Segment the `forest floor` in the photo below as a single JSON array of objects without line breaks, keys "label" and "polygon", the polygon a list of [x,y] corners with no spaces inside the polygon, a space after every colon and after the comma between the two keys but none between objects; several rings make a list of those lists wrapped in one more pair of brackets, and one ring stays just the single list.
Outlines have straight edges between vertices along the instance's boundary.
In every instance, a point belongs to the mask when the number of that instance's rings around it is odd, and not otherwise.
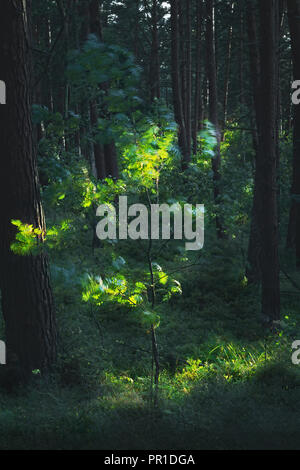
[{"label": "forest floor", "polygon": [[151,346],[150,335],[122,305],[99,313],[82,304],[80,290],[76,282],[77,271],[83,270],[82,260],[76,264],[72,258],[63,262],[64,268],[52,265],[60,335],[58,363],[49,377],[34,376],[31,384],[10,394],[0,392],[0,449],[169,449],[299,449],[300,410],[298,404],[300,381],[300,367],[291,363],[292,341],[299,338],[298,300],[299,294],[286,278],[282,276],[282,328],[280,333],[271,335],[260,326],[258,289],[248,286],[228,269],[231,254],[222,254],[222,263],[218,263],[219,252],[209,254],[211,260],[178,275],[183,287],[183,296],[174,298],[164,305],[161,315],[161,324],[157,330],[161,367],[157,408],[151,407]]}]

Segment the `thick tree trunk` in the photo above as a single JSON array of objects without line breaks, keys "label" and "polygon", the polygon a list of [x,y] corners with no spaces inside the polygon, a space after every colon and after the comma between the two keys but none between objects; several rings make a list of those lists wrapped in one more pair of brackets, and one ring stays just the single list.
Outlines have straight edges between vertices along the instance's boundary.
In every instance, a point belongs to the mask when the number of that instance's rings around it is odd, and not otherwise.
[{"label": "thick tree trunk", "polygon": [[[292,203],[291,205],[288,238],[288,246],[296,248],[296,259],[297,267],[300,268],[300,105],[294,107],[293,136],[293,178],[291,191],[292,197]],[[288,16],[291,38],[291,42],[293,62],[294,81],[300,79],[300,60],[299,56],[300,40],[300,0],[287,0],[288,10]]]},{"label": "thick tree trunk", "polygon": [[277,128],[278,122],[278,27],[279,18],[278,0],[260,0],[259,4],[260,22],[260,56],[261,72],[260,95],[259,143],[260,149],[257,165],[257,170],[259,177],[259,193],[262,203],[259,208],[258,219],[261,236],[262,248],[262,261],[261,265],[262,279],[262,313],[266,321],[271,323],[280,319],[280,293],[279,270],[278,241],[278,218],[277,195],[277,168],[278,134]]},{"label": "thick tree trunk", "polygon": [[[40,34],[40,28],[38,23],[32,26],[31,25],[32,32],[33,30],[32,37],[33,43],[35,47],[39,49],[41,47]],[[33,95],[33,100],[34,104],[42,105],[42,100],[41,81],[38,83],[35,88],[34,86]],[[41,123],[37,123],[35,129],[35,133],[36,141],[39,142],[43,136],[43,132],[42,125]]]},{"label": "thick tree trunk", "polygon": [[18,219],[25,223],[38,227],[45,233],[45,223],[40,198],[35,154],[32,135],[30,96],[29,86],[30,82],[29,69],[28,25],[24,2],[20,0],[2,0],[0,22],[0,59],[2,74],[1,78],[6,82],[7,92],[7,104],[0,107],[1,128],[0,143],[2,154],[0,161],[0,188],[2,204],[0,206],[1,226],[0,231],[0,281],[3,311],[8,352],[8,360],[18,361],[25,378],[34,369],[46,370],[56,358],[56,333],[55,318],[47,258],[43,254],[24,256],[17,256],[12,253],[10,246],[16,235],[15,227],[11,223],[11,219]]}]

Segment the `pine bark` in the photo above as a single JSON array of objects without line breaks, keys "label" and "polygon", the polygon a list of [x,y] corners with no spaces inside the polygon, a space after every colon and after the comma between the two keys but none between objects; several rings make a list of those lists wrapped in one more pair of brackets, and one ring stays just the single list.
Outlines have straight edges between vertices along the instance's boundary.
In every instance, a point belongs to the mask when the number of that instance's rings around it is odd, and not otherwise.
[{"label": "pine bark", "polygon": [[[300,106],[294,106],[293,133],[293,176],[291,192],[292,198],[290,213],[288,240],[288,246],[295,248],[296,254],[296,259],[297,267],[300,268]],[[294,80],[300,80],[300,60],[299,56],[300,44],[300,0],[287,0],[288,12],[288,18],[291,37],[291,42],[293,65],[293,70]]]},{"label": "pine bark", "polygon": [[[98,179],[103,179],[103,177],[111,177],[115,179],[119,178],[118,164],[117,157],[117,152],[114,140],[102,146],[96,142],[94,145],[95,161]],[[89,13],[90,19],[90,33],[94,34],[103,42],[102,28],[100,10],[100,4],[99,0],[91,0],[90,3]],[[91,105],[91,113],[92,125],[96,128],[98,120],[98,114],[97,103],[93,102]],[[99,88],[108,94],[109,87],[109,83],[100,84]],[[98,113],[107,118],[108,113],[106,106],[102,104],[102,110]],[[103,176],[104,171],[105,175]]]},{"label": "pine bark", "polygon": [[217,78],[217,72],[215,48],[215,35],[214,4],[213,0],[207,0],[206,5],[206,37],[207,59],[207,71],[209,86],[209,121],[214,125],[215,129],[217,143],[215,149],[215,155],[212,162],[214,193],[214,200],[217,214],[215,219],[218,238],[224,238],[225,236],[222,220],[222,218],[219,212],[219,207],[221,193],[220,189],[221,177],[220,171],[221,159],[220,146],[221,136],[219,127],[218,112],[218,101]]},{"label": "pine bark", "polygon": [[261,200],[258,215],[262,247],[262,261],[261,265],[262,279],[262,313],[265,320],[271,323],[280,319],[280,293],[279,270],[278,239],[277,177],[278,139],[278,52],[278,37],[279,9],[278,0],[260,0],[259,5],[260,27],[260,62],[261,66],[260,101],[260,112],[259,141],[260,151],[257,163],[257,170],[259,177],[259,193]]},{"label": "pine bark", "polygon": [[196,154],[198,145],[197,142],[198,131],[202,128],[203,114],[202,87],[202,75],[201,73],[202,57],[201,38],[202,34],[203,12],[203,5],[202,0],[197,1],[197,22],[196,45],[196,67],[195,90],[194,119],[193,124],[193,153]]},{"label": "pine bark", "polygon": [[191,117],[192,101],[192,66],[191,43],[191,0],[185,0],[186,31],[186,94],[185,98],[186,102],[186,123],[187,145],[188,159],[185,165],[189,165],[191,153],[192,129]]},{"label": "pine bark", "polygon": [[227,117],[228,98],[229,94],[230,74],[231,61],[232,51],[232,42],[233,28],[233,24],[234,2],[232,2],[231,7],[231,17],[229,26],[228,31],[227,50],[226,54],[225,75],[224,85],[223,106],[223,115],[222,138],[223,140],[225,125],[226,125]]},{"label": "pine bark", "polygon": [[248,250],[248,257],[246,271],[246,276],[250,284],[261,282],[261,251],[262,251],[260,230],[259,226],[258,215],[261,209],[262,197],[259,193],[260,187],[259,173],[257,167],[260,157],[259,153],[261,148],[257,137],[263,133],[261,120],[260,101],[260,63],[258,43],[258,39],[254,6],[252,1],[248,0],[247,5],[247,28],[249,48],[250,70],[250,75],[252,86],[252,90],[256,124],[256,129],[253,130],[252,134],[255,153],[254,188],[251,223]]},{"label": "pine bark", "polygon": [[172,62],[171,66],[172,70],[172,80],[173,100],[175,119],[178,125],[178,143],[183,157],[183,161],[182,165],[184,170],[186,167],[186,161],[188,161],[189,155],[187,149],[187,140],[185,123],[182,99],[182,92],[180,76],[179,40],[179,27],[178,22],[179,4],[178,0],[171,0],[171,58]]},{"label": "pine bark", "polygon": [[0,60],[3,80],[7,83],[7,104],[0,107],[1,130],[0,135],[0,146],[2,150],[2,157],[0,161],[0,190],[1,196],[0,215],[1,219],[0,232],[0,283],[2,298],[2,308],[5,324],[5,331],[8,354],[8,362],[13,361],[18,363],[22,372],[22,378],[27,378],[33,369],[47,370],[56,358],[56,335],[55,314],[49,276],[48,258],[43,254],[24,256],[19,256],[12,253],[10,246],[16,235],[15,227],[11,223],[11,219],[18,219],[25,223],[38,227],[45,233],[45,221],[40,196],[31,118],[30,85],[30,63],[28,21],[25,2],[18,0],[2,0],[0,22]]},{"label": "pine bark", "polygon": [[159,48],[158,25],[158,4],[157,0],[152,0],[151,19],[151,23],[152,37],[151,48],[150,71],[150,79],[151,103],[155,100],[160,98],[160,69]]},{"label": "pine bark", "polygon": [[240,18],[239,25],[239,33],[240,37],[239,42],[239,52],[238,56],[239,64],[238,63],[239,71],[239,95],[240,103],[242,107],[245,103],[244,90],[244,10],[242,2],[239,9]]},{"label": "pine bark", "polygon": [[[86,11],[87,15],[87,22],[89,25],[88,30],[88,34],[95,34],[101,42],[103,40],[102,33],[102,27],[100,19],[100,6],[98,0],[89,0],[89,7]],[[95,137],[94,135],[93,149],[94,159],[97,176],[99,180],[105,179],[107,175],[106,168],[104,147],[100,143],[95,141]],[[90,102],[90,116],[92,131],[96,135],[97,130],[99,114],[98,109],[97,100],[95,99]]]}]

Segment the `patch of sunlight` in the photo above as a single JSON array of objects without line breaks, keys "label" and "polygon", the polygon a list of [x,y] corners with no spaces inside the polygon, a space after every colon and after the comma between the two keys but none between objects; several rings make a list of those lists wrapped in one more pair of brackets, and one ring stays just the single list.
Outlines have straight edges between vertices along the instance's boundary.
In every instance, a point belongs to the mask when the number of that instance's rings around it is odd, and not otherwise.
[{"label": "patch of sunlight", "polygon": [[243,190],[245,194],[246,193],[248,195],[252,195],[253,189],[253,188],[252,184],[246,184],[248,185],[244,186]]}]

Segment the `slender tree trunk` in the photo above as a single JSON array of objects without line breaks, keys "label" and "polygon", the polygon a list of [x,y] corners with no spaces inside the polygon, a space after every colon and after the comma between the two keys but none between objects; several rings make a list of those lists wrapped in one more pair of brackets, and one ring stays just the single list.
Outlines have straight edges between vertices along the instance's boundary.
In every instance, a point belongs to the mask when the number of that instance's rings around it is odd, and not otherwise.
[{"label": "slender tree trunk", "polygon": [[[89,0],[89,7],[86,11],[87,16],[88,14],[87,22],[89,25],[88,30],[88,34],[95,34],[102,42],[102,28],[100,18],[100,9],[99,0]],[[105,156],[104,147],[100,143],[95,141],[95,135],[94,135],[93,150],[94,164],[96,171],[98,180],[104,179],[107,175],[105,161]],[[98,121],[99,115],[98,111],[97,100],[95,99],[90,102],[90,118],[91,122],[92,134],[97,134]],[[93,167],[93,161],[92,164]]]},{"label": "slender tree trunk", "polygon": [[243,107],[245,101],[244,92],[244,10],[242,2],[240,5],[240,14],[239,35],[240,35],[239,42],[239,52],[238,56],[239,64],[238,63],[239,71],[239,92],[240,90],[239,98],[241,106]]},{"label": "slender tree trunk", "polygon": [[157,98],[158,100],[160,97],[160,72],[159,49],[158,26],[158,14],[157,10],[158,8],[158,4],[157,0],[153,0],[152,3],[151,15],[152,29],[151,57],[150,62],[150,79],[151,103]]},{"label": "slender tree trunk", "polygon": [[103,38],[102,27],[100,15],[100,3],[102,3],[102,1],[96,0],[90,0],[89,8],[90,20],[90,33],[97,35],[102,42]]},{"label": "slender tree trunk", "polygon": [[188,167],[190,161],[191,151],[191,140],[192,136],[191,117],[191,102],[192,82],[191,59],[191,23],[190,0],[184,0],[179,2],[178,6],[179,24],[179,42],[180,58],[181,96],[186,138],[186,155],[184,156],[183,167],[184,169]]},{"label": "slender tree trunk", "polygon": [[191,147],[192,131],[191,118],[192,96],[192,68],[191,45],[191,0],[185,0],[186,26],[186,124],[187,146],[188,158],[187,165],[189,164],[191,153]]},{"label": "slender tree trunk", "polygon": [[209,106],[208,102],[209,94],[209,90],[208,77],[207,68],[206,66],[203,79],[202,88],[202,93],[203,113],[203,120],[209,119],[208,118],[209,112],[208,113]]},{"label": "slender tree trunk", "polygon": [[186,45],[186,25],[185,4],[185,0],[178,0],[178,19],[179,33],[178,37],[179,49],[180,78],[181,90],[181,97],[183,112],[184,121],[186,127],[187,111],[187,102],[186,98],[187,92],[187,79],[186,72],[187,68]]},{"label": "slender tree trunk", "polygon": [[220,168],[221,163],[220,144],[221,138],[218,120],[218,104],[217,81],[217,72],[215,50],[215,33],[214,26],[215,22],[214,17],[214,5],[213,0],[206,0],[206,37],[207,59],[207,70],[209,86],[209,119],[215,128],[217,142],[215,150],[215,156],[212,160],[213,179],[214,189],[214,200],[216,208],[216,226],[218,238],[224,238],[225,236],[224,230],[219,209],[220,195],[221,197],[220,186],[221,179]]},{"label": "slender tree trunk", "polygon": [[260,120],[261,116],[260,105],[260,65],[256,24],[254,5],[252,1],[248,0],[247,5],[247,26],[249,47],[250,69],[253,94],[253,98],[256,120],[256,128],[253,132],[253,144],[256,156],[255,162],[254,190],[250,233],[248,249],[248,261],[246,271],[246,276],[249,283],[259,283],[261,280],[261,251],[262,251],[260,230],[259,226],[258,215],[261,209],[262,197],[259,193],[260,189],[259,180],[259,175],[257,167],[260,158],[259,151],[260,151],[259,136],[262,132]]},{"label": "slender tree trunk", "polygon": [[173,99],[175,119],[178,125],[178,139],[179,147],[182,153],[183,159],[183,169],[186,169],[186,162],[188,159],[187,145],[186,132],[183,109],[181,89],[180,76],[179,44],[178,35],[178,0],[171,0],[171,43],[172,65],[172,79]]},{"label": "slender tree trunk", "polygon": [[196,67],[195,90],[195,106],[194,111],[193,134],[193,153],[196,154],[198,145],[197,146],[197,141],[198,131],[202,128],[203,114],[202,89],[202,82],[201,67],[202,59],[201,55],[202,51],[201,46],[202,26],[203,18],[203,4],[202,0],[197,1],[197,22],[196,45]]},{"label": "slender tree trunk", "polygon": [[[93,143],[93,151],[96,170],[97,174],[97,178],[101,180],[104,179],[107,175],[105,161],[105,155],[103,146],[99,143],[94,140]],[[90,114],[91,126],[92,134],[96,134],[97,132],[98,120],[98,116],[97,103],[94,99],[90,104]],[[93,140],[97,136],[93,135]]]},{"label": "slender tree trunk", "polygon": [[[51,71],[46,75],[44,80],[43,81],[42,80],[44,101],[43,102],[47,104],[48,109],[52,112],[54,111],[54,100],[53,87],[51,75]],[[47,48],[50,52],[52,45],[52,29],[51,20],[50,18],[46,18],[46,29],[45,40],[47,47]]]},{"label": "slender tree trunk", "polygon": [[[93,131],[97,123],[97,116],[93,112],[96,106],[96,102],[92,101],[91,103],[80,102],[78,111],[81,117],[85,119],[86,124],[81,124],[78,134],[78,143],[80,146],[80,153],[85,158],[89,165],[95,178],[99,177],[98,175],[96,167],[94,143],[87,139],[87,135],[93,135]],[[89,8],[89,0],[76,0],[77,14],[81,21],[78,29],[77,27],[76,46],[79,50],[81,46],[87,39],[87,38],[90,33]],[[100,174],[102,166],[99,165]]]},{"label": "slender tree trunk", "polygon": [[138,62],[140,55],[140,41],[139,43],[140,29],[139,18],[140,14],[139,10],[140,4],[140,0],[135,0],[135,11],[134,15],[135,19],[134,24],[134,55]]},{"label": "slender tree trunk", "polygon": [[[70,86],[67,78],[64,72],[67,67],[67,56],[65,55],[61,65],[62,69],[62,76],[61,85],[59,89],[58,104],[57,108],[65,120],[67,120],[69,114],[70,92]],[[69,50],[70,36],[70,28],[71,20],[72,16],[73,0],[66,0],[65,6],[62,10],[64,28],[63,29],[62,41],[62,45],[65,51]],[[70,147],[70,135],[64,131],[63,136],[62,143],[65,151],[69,151]]]},{"label": "slender tree trunk", "polygon": [[230,71],[231,63],[232,47],[232,43],[233,25],[232,27],[234,8],[234,2],[232,2],[231,7],[231,18],[229,27],[228,31],[227,50],[226,57],[225,76],[224,85],[223,108],[223,119],[222,134],[222,138],[223,140],[224,131],[227,119],[228,96],[229,94]]},{"label": "slender tree trunk", "polygon": [[[114,140],[103,146],[97,143],[94,144],[95,163],[96,165],[98,175],[98,179],[109,176],[116,179],[119,177],[117,155],[116,147]],[[100,4],[99,0],[91,0],[90,5],[90,33],[94,34],[102,41],[103,41],[100,11]],[[97,126],[98,116],[97,104],[95,102],[91,104],[91,113],[92,125],[93,127]],[[105,105],[101,102],[102,108],[101,114],[107,117],[107,110]],[[101,84],[100,87],[106,93],[108,92],[109,84]],[[105,171],[105,175],[103,175]]]},{"label": "slender tree trunk", "polygon": [[79,46],[85,42],[87,38],[90,33],[89,10],[89,0],[77,0],[76,2],[78,15],[81,20],[79,31],[78,46]]},{"label": "slender tree trunk", "polygon": [[178,42],[179,46],[178,49],[179,53],[180,75],[181,95],[182,107],[183,111],[184,123],[186,123],[186,53],[185,44],[186,40],[185,29],[185,15],[184,13],[185,9],[185,5],[182,0],[178,0],[178,16],[177,14],[178,20]]},{"label": "slender tree trunk", "polygon": [[[297,267],[300,268],[300,105],[294,107],[293,134],[293,178],[291,192],[292,196],[292,200],[290,212],[289,230],[288,237],[288,245],[296,248],[296,259]],[[300,80],[300,60],[299,56],[300,40],[300,0],[287,0],[288,12],[288,16],[291,38],[294,80]]]},{"label": "slender tree trunk", "polygon": [[30,92],[30,74],[28,21],[25,2],[18,0],[2,0],[0,22],[0,60],[3,79],[7,87],[7,104],[0,107],[1,130],[0,143],[2,154],[0,161],[0,188],[2,204],[0,206],[1,224],[0,232],[0,282],[2,297],[2,307],[5,323],[6,340],[8,351],[8,361],[19,362],[24,378],[28,377],[33,369],[46,370],[56,358],[56,333],[55,318],[47,257],[43,254],[23,256],[14,255],[9,248],[16,235],[15,227],[10,223],[13,218],[40,228],[45,235],[45,222],[40,197],[35,153],[32,136]]}]

